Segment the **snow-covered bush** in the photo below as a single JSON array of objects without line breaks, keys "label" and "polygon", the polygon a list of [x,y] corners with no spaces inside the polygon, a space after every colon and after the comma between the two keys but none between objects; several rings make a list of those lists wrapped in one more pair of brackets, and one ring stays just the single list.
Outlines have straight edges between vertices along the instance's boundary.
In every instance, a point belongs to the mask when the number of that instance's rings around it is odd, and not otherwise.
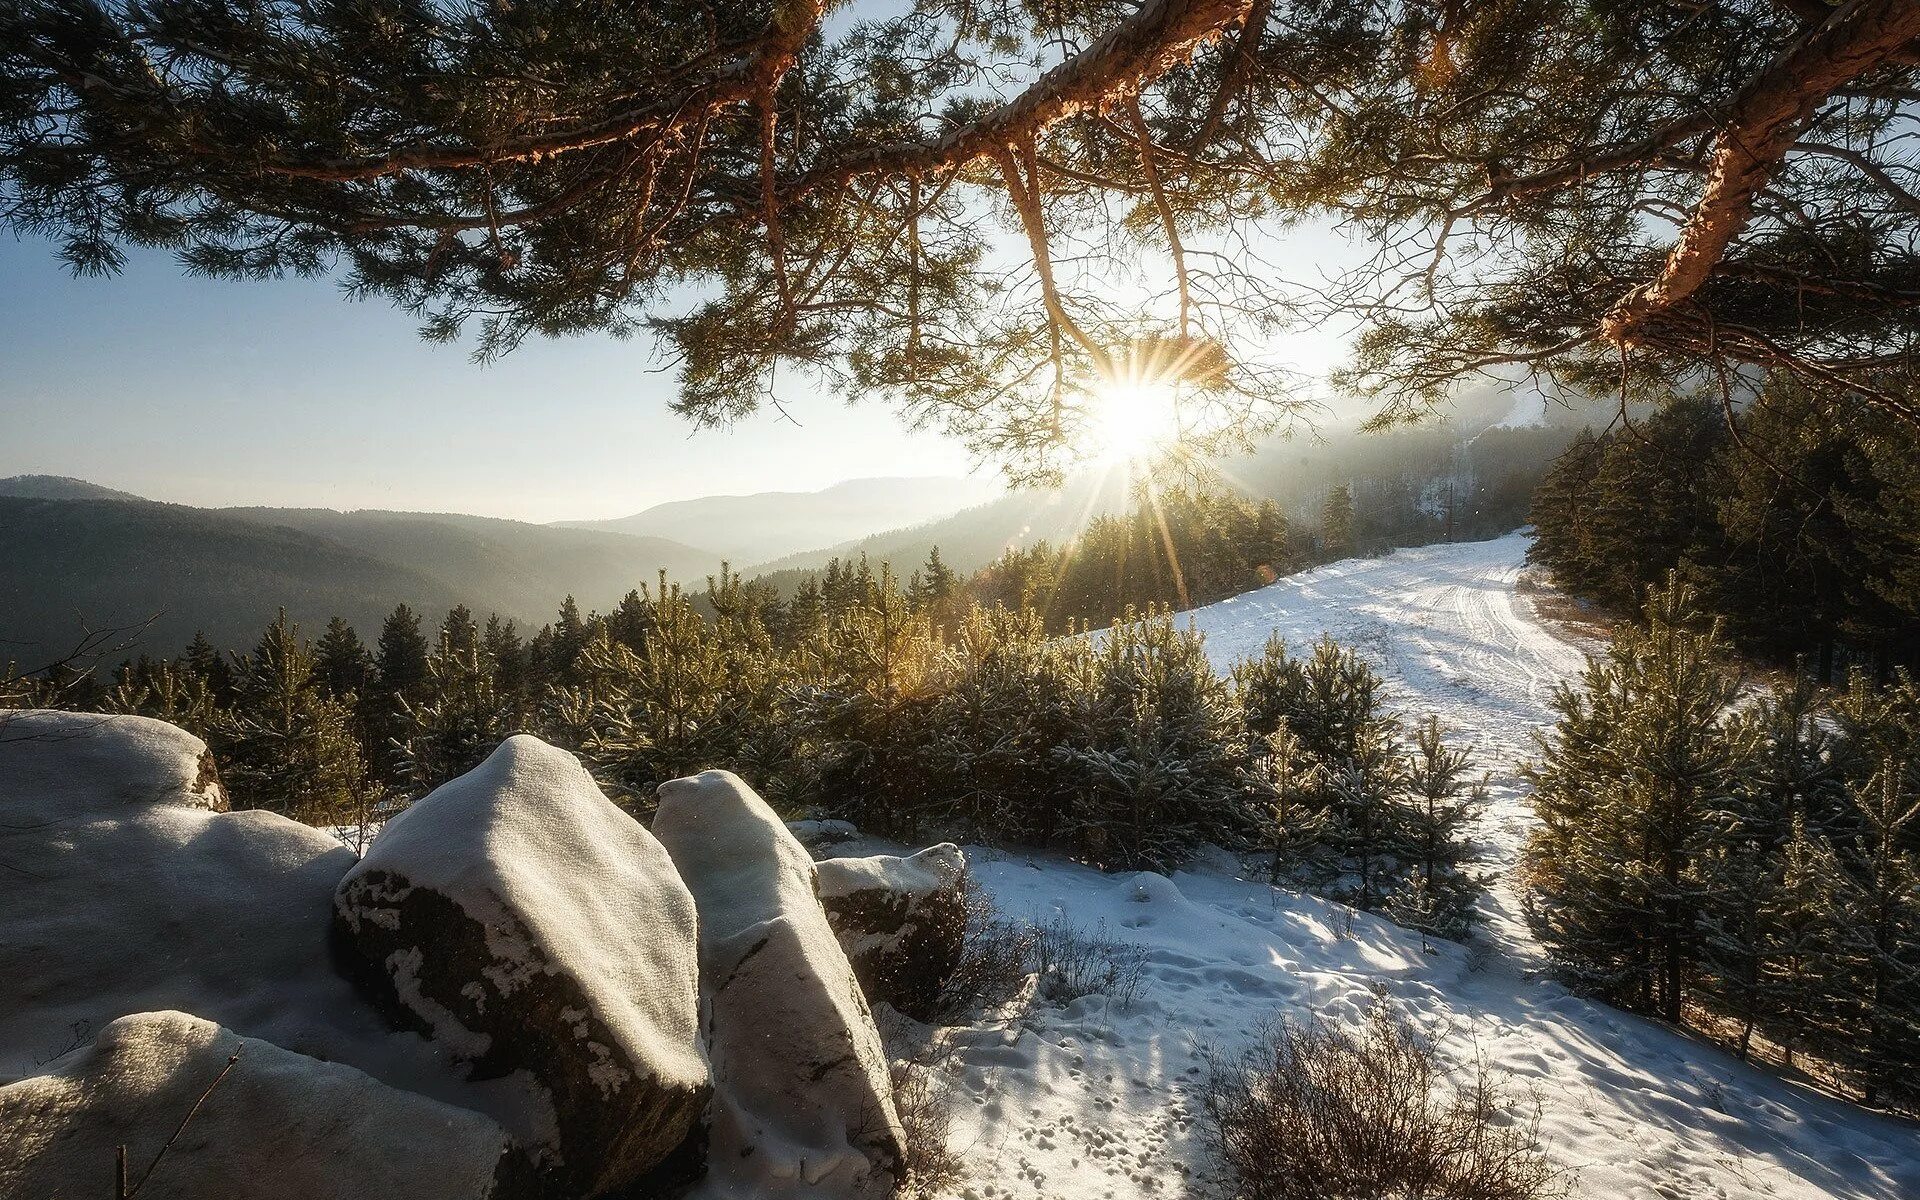
[{"label": "snow-covered bush", "polygon": [[1244,1200],[1539,1200],[1564,1193],[1559,1176],[1538,1151],[1538,1108],[1517,1102],[1483,1061],[1454,1067],[1382,997],[1376,999],[1358,1031],[1314,1015],[1304,1022],[1276,1021],[1242,1054],[1213,1058],[1204,1097],[1211,1126]]}]

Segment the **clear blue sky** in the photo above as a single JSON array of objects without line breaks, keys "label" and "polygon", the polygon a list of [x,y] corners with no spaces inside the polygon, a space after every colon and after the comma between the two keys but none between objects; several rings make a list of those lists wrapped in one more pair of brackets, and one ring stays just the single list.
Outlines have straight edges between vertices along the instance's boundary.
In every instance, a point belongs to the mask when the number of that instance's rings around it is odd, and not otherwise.
[{"label": "clear blue sky", "polygon": [[766,414],[730,431],[695,432],[668,411],[672,377],[656,372],[648,344],[602,337],[529,342],[497,365],[476,367],[461,347],[422,343],[408,315],[381,302],[347,303],[330,280],[292,279],[247,284],[187,278],[166,253],[138,253],[116,279],[71,279],[46,241],[0,236],[0,476],[30,473],[76,476],[160,500],[199,505],[253,504],[458,511],[536,520],[613,517],[665,500],[716,493],[812,489],[862,475],[964,474],[971,464],[960,447],[932,433],[908,434],[883,406],[848,407],[802,388],[784,397],[800,428]]}]

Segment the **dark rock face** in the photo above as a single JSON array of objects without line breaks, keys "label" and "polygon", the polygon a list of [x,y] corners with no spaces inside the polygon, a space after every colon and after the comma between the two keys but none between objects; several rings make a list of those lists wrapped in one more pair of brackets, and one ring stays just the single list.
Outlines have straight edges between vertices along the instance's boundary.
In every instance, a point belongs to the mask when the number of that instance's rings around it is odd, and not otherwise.
[{"label": "dark rock face", "polygon": [[817,888],[823,909],[870,1002],[884,1002],[913,1019],[928,1020],[935,1017],[943,988],[959,965],[964,948],[968,914],[964,888],[965,860],[957,845],[941,844],[906,857],[834,858],[817,862]]},{"label": "dark rock face", "polygon": [[279,1200],[283,1197],[352,1198],[356,1200],[505,1200],[522,1195],[506,1132],[485,1116],[384,1085],[352,1067],[312,1059],[177,1011],[126,1016],[108,1024],[90,1046],[52,1065],[48,1073],[0,1089],[0,1195],[11,1197],[112,1196],[115,1155],[126,1148],[130,1184],[152,1200]]},{"label": "dark rock face", "polygon": [[699,904],[702,989],[707,1001],[715,1091],[711,1177],[717,1194],[742,1197],[829,1196],[841,1200],[874,1200],[891,1195],[904,1176],[903,1133],[893,1102],[890,1067],[863,993],[817,899],[814,866],[805,850],[761,798],[729,771],[710,771],[661,785],[654,827]]},{"label": "dark rock face", "polygon": [[685,1174],[685,1154],[668,1161],[695,1131],[711,1092],[709,1071],[699,1049],[697,931],[692,899],[658,842],[605,798],[573,757],[530,737],[516,737],[473,772],[434,792],[388,824],[336,892],[336,943],[341,962],[360,987],[401,1026],[425,1033],[468,1067],[469,1076],[518,1093],[504,1120],[551,1185],[569,1195],[598,1195],[647,1183],[659,1168]]}]

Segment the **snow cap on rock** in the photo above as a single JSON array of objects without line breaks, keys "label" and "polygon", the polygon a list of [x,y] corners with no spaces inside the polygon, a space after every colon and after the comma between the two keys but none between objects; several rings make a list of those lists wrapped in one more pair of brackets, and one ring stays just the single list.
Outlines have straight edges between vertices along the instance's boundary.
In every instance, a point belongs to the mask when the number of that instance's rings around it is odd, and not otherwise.
[{"label": "snow cap on rock", "polygon": [[277,1200],[288,1197],[370,1200],[485,1200],[500,1194],[511,1167],[506,1133],[486,1116],[386,1086],[354,1068],[302,1056],[183,1013],[168,1011],[125,1016],[108,1024],[90,1046],[61,1060],[53,1071],[0,1089],[0,1196],[21,1197],[109,1196],[115,1155],[124,1146],[133,1184],[150,1200]]},{"label": "snow cap on rock", "polygon": [[906,857],[883,855],[861,858],[829,858],[817,863],[817,889],[829,920],[870,1002],[884,1002],[918,1021],[935,1019],[946,986],[963,956],[969,917],[964,853],[954,844],[942,843]]},{"label": "snow cap on rock", "polygon": [[682,1146],[705,1108],[711,1078],[699,1044],[697,922],[692,899],[663,848],[644,828],[610,802],[572,755],[525,735],[508,739],[477,769],[441,787],[389,822],[340,884],[335,901],[339,938],[361,984],[384,1008],[473,1064],[475,1078],[507,1077],[521,1085],[526,1099],[502,1118],[548,1174],[567,1190],[591,1195],[632,1184]]},{"label": "snow cap on rock", "polygon": [[859,986],[816,896],[814,863],[775,813],[748,785],[728,771],[710,771],[661,785],[654,831],[672,856],[700,908],[701,983],[707,998],[716,1095],[707,1195],[741,1200],[798,1196],[861,1199],[889,1195],[903,1174],[901,1130],[893,1104],[889,1064]]},{"label": "snow cap on rock", "polygon": [[213,758],[204,741],[172,725],[145,717],[44,710],[0,712],[0,809],[53,792],[87,800],[90,814],[117,805],[166,803],[226,812],[228,803],[215,771]]}]

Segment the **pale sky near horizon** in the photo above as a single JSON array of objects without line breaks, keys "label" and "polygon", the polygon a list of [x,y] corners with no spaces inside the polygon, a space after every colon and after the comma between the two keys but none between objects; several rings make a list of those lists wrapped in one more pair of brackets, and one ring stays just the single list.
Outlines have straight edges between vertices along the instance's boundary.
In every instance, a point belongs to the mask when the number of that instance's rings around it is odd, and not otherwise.
[{"label": "pale sky near horizon", "polygon": [[73,279],[47,239],[0,237],[0,474],[70,475],[163,501],[205,506],[254,505],[454,511],[538,521],[618,517],[662,501],[712,494],[816,489],[853,477],[968,474],[972,464],[962,446],[935,433],[908,433],[884,405],[854,406],[800,386],[782,397],[799,427],[768,411],[731,430],[696,431],[669,411],[673,377],[656,371],[648,342],[598,336],[529,342],[494,366],[475,366],[463,347],[423,342],[409,315],[382,302],[347,302],[331,280],[218,281],[186,277],[168,253],[134,252],[120,277]]},{"label": "pale sky near horizon", "polygon": [[[938,432],[909,432],[884,404],[847,405],[796,375],[781,396],[797,427],[769,409],[730,430],[697,431],[669,411],[675,380],[657,368],[649,342],[595,335],[559,340],[532,338],[495,365],[475,365],[466,347],[421,341],[412,317],[382,301],[348,302],[331,279],[211,280],[186,276],[166,252],[130,250],[127,269],[117,277],[73,279],[57,258],[50,239],[0,237],[0,475],[68,475],[163,501],[210,507],[250,505],[461,512],[534,521],[617,518],[661,502],[710,495],[821,488],[854,477],[995,474]],[[1308,395],[1325,400],[1319,380],[1343,353],[1345,338],[1321,328],[1277,336],[1264,348],[1304,373]],[[1311,229],[1274,238],[1275,260],[1314,266],[1337,262],[1351,251],[1326,230]]]}]

